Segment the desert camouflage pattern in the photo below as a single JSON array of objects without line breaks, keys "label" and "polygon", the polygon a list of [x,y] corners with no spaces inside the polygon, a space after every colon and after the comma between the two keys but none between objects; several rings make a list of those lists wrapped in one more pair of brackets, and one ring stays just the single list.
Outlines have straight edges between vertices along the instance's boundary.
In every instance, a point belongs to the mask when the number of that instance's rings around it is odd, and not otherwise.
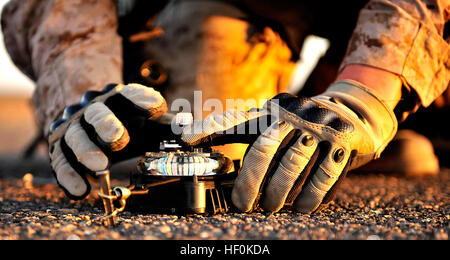
[{"label": "desert camouflage pattern", "polygon": [[32,99],[38,122],[48,137],[51,123],[60,117],[65,107],[69,105],[79,103],[81,96],[88,90],[101,90],[109,83],[113,82],[122,83],[122,50],[121,39],[117,34],[117,25],[116,6],[114,1],[102,0],[29,0],[25,1],[17,0],[11,0],[4,8],[2,14],[2,27],[5,45],[14,63],[29,77],[37,83]]},{"label": "desert camouflage pattern", "polygon": [[[37,118],[47,135],[49,126],[58,117],[65,106],[78,102],[82,93],[89,89],[101,89],[110,82],[122,83],[122,55],[121,38],[117,33],[117,6],[131,8],[124,1],[104,0],[100,1],[92,0],[11,0],[4,8],[2,15],[2,27],[6,47],[13,61],[27,75],[37,83],[32,102],[36,109]],[[252,31],[252,26],[245,21],[245,13],[227,3],[232,1],[199,1],[172,1],[155,23],[167,31],[161,38],[153,39],[154,44],[147,44],[148,51],[173,72],[177,86],[171,86],[172,96],[168,96],[169,103],[176,97],[186,97],[194,90],[204,90],[204,98],[269,98],[278,92],[284,91],[293,68],[289,50],[278,34],[268,28],[258,32]],[[421,105],[427,106],[437,99],[441,105],[449,102],[448,97],[440,97],[448,87],[450,78],[449,39],[444,39],[444,25],[450,18],[450,0],[371,0],[361,11],[358,23],[340,69],[350,64],[363,64],[395,73],[401,77],[406,87],[416,92]],[[181,18],[171,22],[166,19],[173,12],[177,12],[196,25],[193,31],[187,31]],[[224,31],[214,32],[217,28],[230,25],[234,37]],[[175,62],[183,60],[182,55],[194,66],[186,68]],[[260,1],[245,0],[249,8]],[[255,77],[256,73],[266,76],[259,80]],[[217,55],[227,56],[218,63]],[[198,63],[194,62],[199,57],[205,57]],[[212,51],[205,51],[205,46]]]},{"label": "desert camouflage pattern", "polygon": [[401,76],[405,86],[413,89],[418,95],[423,106],[428,106],[448,88],[450,77],[450,38],[444,39],[444,26],[450,17],[450,0],[444,0],[373,0],[361,11],[358,23],[348,47],[346,56],[341,67],[351,64],[363,64],[383,69]]}]

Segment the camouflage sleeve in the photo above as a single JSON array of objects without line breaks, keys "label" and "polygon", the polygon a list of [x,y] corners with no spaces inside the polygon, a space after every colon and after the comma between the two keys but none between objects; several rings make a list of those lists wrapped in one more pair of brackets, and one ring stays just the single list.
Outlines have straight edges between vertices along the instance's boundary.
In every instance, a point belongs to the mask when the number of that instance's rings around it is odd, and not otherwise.
[{"label": "camouflage sleeve", "polygon": [[449,41],[444,38],[444,27],[450,18],[450,0],[373,0],[367,4],[360,14],[357,26],[349,43],[346,56],[342,64],[341,69],[350,64],[363,64],[386,70],[400,76],[406,88],[415,90],[422,106],[428,106],[448,88],[450,77],[450,54]]},{"label": "camouflage sleeve", "polygon": [[89,89],[101,89],[107,84],[113,82],[122,83],[122,50],[121,39],[117,33],[117,17],[115,0],[82,0],[11,0],[3,9],[1,21],[5,45],[14,63],[27,75],[36,82],[36,87],[32,99],[38,121],[47,137],[49,130],[49,126],[62,112],[65,106],[79,102],[81,95]]}]

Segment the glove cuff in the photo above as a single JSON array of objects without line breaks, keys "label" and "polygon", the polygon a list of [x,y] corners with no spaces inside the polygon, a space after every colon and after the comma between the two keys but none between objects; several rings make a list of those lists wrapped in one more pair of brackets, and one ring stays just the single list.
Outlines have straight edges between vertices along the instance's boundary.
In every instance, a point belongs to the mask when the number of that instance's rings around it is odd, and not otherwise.
[{"label": "glove cuff", "polygon": [[325,93],[316,98],[321,99],[327,97],[334,102],[343,104],[354,112],[373,135],[376,150],[375,151],[374,159],[378,158],[387,145],[394,137],[398,128],[398,123],[394,113],[383,101],[379,94],[375,90],[371,89],[359,82],[351,80],[340,80],[332,84]]}]

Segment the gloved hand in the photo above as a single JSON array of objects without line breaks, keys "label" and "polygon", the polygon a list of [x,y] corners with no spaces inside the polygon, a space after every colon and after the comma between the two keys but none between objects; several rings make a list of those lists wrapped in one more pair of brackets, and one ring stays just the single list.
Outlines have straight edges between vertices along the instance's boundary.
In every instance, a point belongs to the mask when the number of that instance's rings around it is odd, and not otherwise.
[{"label": "gloved hand", "polygon": [[158,132],[163,134],[170,132],[170,123],[167,125],[159,124],[151,120],[158,118],[167,111],[166,101],[159,93],[151,88],[136,84],[124,85],[112,85],[107,86],[103,91],[89,91],[84,94],[81,103],[66,108],[62,119],[52,124],[49,139],[51,165],[53,169],[58,182],[68,196],[73,199],[82,199],[90,193],[89,177],[95,178],[95,172],[105,170],[114,162],[129,158],[158,145],[161,139],[156,136]]},{"label": "gloved hand", "polygon": [[[244,157],[243,163],[234,185],[232,195],[233,204],[243,212],[250,212],[258,205],[265,210],[271,212],[279,211],[283,206],[291,206],[294,210],[304,213],[316,212],[332,200],[337,185],[349,169],[355,168],[373,159],[377,158],[397,132],[397,121],[395,116],[374,91],[355,81],[346,80],[335,82],[324,94],[311,98],[298,98],[288,94],[280,94],[265,104],[264,109],[246,111],[230,111],[210,116],[202,122],[196,122],[183,130],[182,140],[191,146],[208,145],[217,145],[233,142],[246,142],[251,144]],[[274,123],[264,130],[259,131],[256,135],[248,132],[254,129],[253,125],[267,116],[274,118]],[[246,134],[239,134],[239,129],[245,130]]]}]

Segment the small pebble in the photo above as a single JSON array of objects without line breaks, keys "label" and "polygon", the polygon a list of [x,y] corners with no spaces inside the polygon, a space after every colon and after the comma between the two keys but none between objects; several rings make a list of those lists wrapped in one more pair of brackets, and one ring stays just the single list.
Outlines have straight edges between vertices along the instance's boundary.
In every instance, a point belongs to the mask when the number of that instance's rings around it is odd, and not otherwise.
[{"label": "small pebble", "polygon": [[367,238],[367,240],[380,240],[381,238],[377,235],[369,235]]},{"label": "small pebble", "polygon": [[81,239],[78,235],[73,234],[69,236],[68,236],[66,240],[81,240]]},{"label": "small pebble", "polygon": [[170,226],[166,225],[164,225],[160,227],[159,230],[161,233],[165,234],[170,232],[171,230]]}]

